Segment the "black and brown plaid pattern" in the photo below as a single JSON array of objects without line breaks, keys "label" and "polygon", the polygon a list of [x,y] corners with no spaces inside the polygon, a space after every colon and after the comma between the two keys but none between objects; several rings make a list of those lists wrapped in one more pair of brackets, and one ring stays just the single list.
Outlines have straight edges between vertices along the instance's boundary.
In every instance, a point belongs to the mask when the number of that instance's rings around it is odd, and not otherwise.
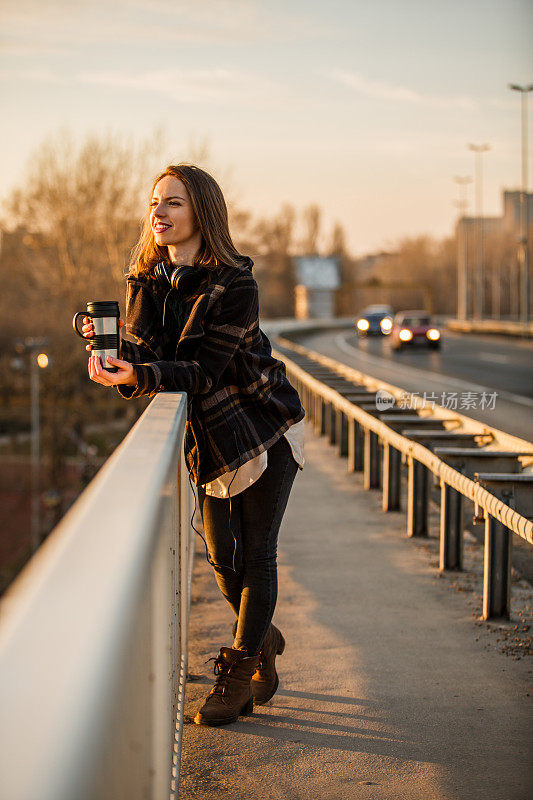
[{"label": "black and brown plaid pattern", "polygon": [[268,448],[292,425],[304,417],[304,412],[297,392],[287,379],[284,363],[272,356],[270,342],[259,326],[258,288],[251,271],[252,261],[241,268],[222,266],[212,271],[207,284],[197,297],[179,339],[167,323],[162,328],[162,304],[166,293],[150,278],[128,278],[126,305],[127,330],[137,342],[123,340],[121,356],[135,365],[138,381],[137,387],[118,386],[121,395],[128,399],[147,394],[151,396],[162,390],[187,392],[189,399],[187,424],[185,434],[185,453],[188,466],[197,484],[202,484],[238,467]]}]

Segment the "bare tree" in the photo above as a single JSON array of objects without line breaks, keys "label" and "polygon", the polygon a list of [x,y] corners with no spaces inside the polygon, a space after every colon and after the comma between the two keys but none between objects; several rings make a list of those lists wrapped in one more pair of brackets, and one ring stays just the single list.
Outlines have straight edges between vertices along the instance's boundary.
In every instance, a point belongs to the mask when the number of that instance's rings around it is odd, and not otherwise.
[{"label": "bare tree", "polygon": [[78,298],[81,289],[90,286],[92,292],[121,288],[129,251],[137,233],[138,220],[142,212],[142,190],[146,187],[149,165],[157,149],[152,140],[137,147],[111,136],[91,136],[77,148],[68,132],[45,141],[31,159],[22,186],[14,191],[6,203],[8,218],[28,233],[23,243],[31,252],[35,281],[48,296],[57,294],[63,298]]},{"label": "bare tree", "polygon": [[318,253],[319,244],[319,240],[321,229],[322,212],[319,206],[315,204],[311,204],[304,209],[303,213],[304,235],[302,241],[302,248],[303,254],[310,255]]},{"label": "bare tree", "polygon": [[261,312],[266,316],[279,316],[292,315],[294,308],[294,276],[291,255],[294,248],[294,233],[296,213],[291,205],[285,204],[277,215],[271,218],[260,218],[251,229],[251,241],[257,257],[257,276],[260,292]]},{"label": "bare tree", "polygon": [[257,221],[254,227],[253,232],[256,246],[261,253],[268,254],[274,254],[286,256],[290,254],[294,241],[294,230],[296,217],[296,213],[293,207],[289,204],[285,204],[277,215],[271,218],[262,218]]},{"label": "bare tree", "polygon": [[[130,251],[138,235],[140,217],[146,202],[146,193],[154,173],[161,168],[160,138],[157,134],[139,146],[110,136],[91,136],[77,146],[68,133],[61,133],[46,141],[31,158],[23,179],[4,204],[5,213],[1,231],[0,270],[2,285],[0,312],[3,324],[0,334],[0,379],[9,389],[7,401],[11,431],[28,429],[29,421],[29,373],[27,357],[14,360],[14,340],[28,336],[46,336],[50,364],[41,377],[41,400],[43,488],[53,490],[60,498],[59,510],[73,496],[72,469],[67,466],[70,437],[77,425],[77,438],[84,446],[86,423],[104,423],[118,416],[127,417],[131,410],[113,393],[103,395],[87,377],[87,356],[83,343],[73,334],[71,322],[74,311],[83,309],[87,299],[117,298],[122,304],[125,291],[124,278]],[[100,457],[106,456],[117,439],[107,434],[98,449]]]},{"label": "bare tree", "polygon": [[337,221],[334,224],[327,249],[327,254],[329,255],[342,257],[347,253],[346,243],[346,235],[345,230],[342,224]]}]

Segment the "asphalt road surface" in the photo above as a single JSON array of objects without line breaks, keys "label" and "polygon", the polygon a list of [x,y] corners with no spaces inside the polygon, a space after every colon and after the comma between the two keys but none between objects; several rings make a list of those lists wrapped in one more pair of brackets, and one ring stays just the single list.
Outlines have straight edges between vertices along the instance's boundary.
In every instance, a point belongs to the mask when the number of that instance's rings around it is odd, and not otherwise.
[{"label": "asphalt road surface", "polygon": [[420,347],[394,352],[387,337],[358,338],[354,328],[298,336],[297,342],[372,376],[411,392],[416,392],[439,405],[454,404],[458,412],[518,437],[533,441],[533,343],[508,337],[464,335],[443,331],[441,350],[435,351]]}]

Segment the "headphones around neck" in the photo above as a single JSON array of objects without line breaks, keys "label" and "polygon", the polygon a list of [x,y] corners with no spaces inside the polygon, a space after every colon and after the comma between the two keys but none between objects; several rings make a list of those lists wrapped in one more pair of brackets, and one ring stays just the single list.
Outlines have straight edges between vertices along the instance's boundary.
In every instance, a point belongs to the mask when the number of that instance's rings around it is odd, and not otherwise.
[{"label": "headphones around neck", "polygon": [[165,326],[166,306],[167,300],[172,288],[176,290],[182,298],[187,297],[197,291],[203,278],[209,271],[204,267],[194,267],[190,265],[184,265],[176,267],[167,262],[163,261],[155,265],[154,270],[154,276],[157,283],[168,290],[165,297],[163,305],[162,325]]},{"label": "headphones around neck", "polygon": [[164,261],[157,264],[154,268],[154,275],[156,280],[161,286],[175,289],[183,296],[190,294],[198,288],[202,280],[208,273],[207,267],[194,267],[190,265],[184,265],[176,267]]}]

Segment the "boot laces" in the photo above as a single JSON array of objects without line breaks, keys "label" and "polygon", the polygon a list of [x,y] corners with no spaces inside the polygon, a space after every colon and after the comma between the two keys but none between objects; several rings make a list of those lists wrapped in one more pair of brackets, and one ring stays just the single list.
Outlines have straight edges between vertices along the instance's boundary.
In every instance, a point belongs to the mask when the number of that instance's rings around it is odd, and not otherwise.
[{"label": "boot laces", "polygon": [[223,694],[227,684],[232,664],[226,662],[219,654],[218,656],[209,658],[205,663],[207,664],[210,661],[215,661],[213,668],[215,676],[215,682],[213,687],[211,690],[210,695],[217,694]]}]

